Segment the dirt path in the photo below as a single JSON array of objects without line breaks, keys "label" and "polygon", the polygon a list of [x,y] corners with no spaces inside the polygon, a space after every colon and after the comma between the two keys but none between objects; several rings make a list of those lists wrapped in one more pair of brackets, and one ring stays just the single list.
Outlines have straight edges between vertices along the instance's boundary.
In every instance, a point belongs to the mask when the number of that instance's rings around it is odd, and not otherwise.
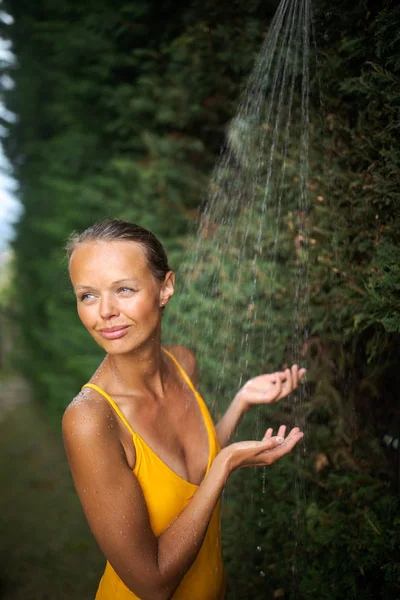
[{"label": "dirt path", "polygon": [[53,429],[40,409],[30,401],[29,392],[22,378],[10,378],[0,383],[0,600],[92,600],[105,562],[91,537],[75,493],[63,450],[60,433]]}]

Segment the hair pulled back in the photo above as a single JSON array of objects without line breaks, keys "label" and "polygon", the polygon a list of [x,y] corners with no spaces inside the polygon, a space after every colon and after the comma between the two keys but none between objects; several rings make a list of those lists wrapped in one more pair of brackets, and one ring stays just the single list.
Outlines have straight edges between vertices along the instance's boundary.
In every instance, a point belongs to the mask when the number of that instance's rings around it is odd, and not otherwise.
[{"label": "hair pulled back", "polygon": [[140,244],[145,251],[149,267],[154,277],[160,281],[164,281],[165,275],[170,269],[166,253],[161,243],[152,232],[136,224],[121,220],[108,220],[96,223],[80,233],[75,232],[69,237],[66,248],[68,259],[70,259],[75,249],[81,244],[93,242],[130,241]]}]

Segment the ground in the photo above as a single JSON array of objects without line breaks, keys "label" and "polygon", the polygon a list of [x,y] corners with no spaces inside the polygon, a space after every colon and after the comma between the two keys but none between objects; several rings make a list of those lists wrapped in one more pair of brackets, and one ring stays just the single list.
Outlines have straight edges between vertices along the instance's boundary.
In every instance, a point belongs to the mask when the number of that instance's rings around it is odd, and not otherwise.
[{"label": "ground", "polygon": [[20,377],[0,375],[0,593],[0,600],[93,600],[104,565],[104,560],[89,531],[73,486],[65,456],[60,433],[50,425],[44,413],[30,398],[28,387]]}]

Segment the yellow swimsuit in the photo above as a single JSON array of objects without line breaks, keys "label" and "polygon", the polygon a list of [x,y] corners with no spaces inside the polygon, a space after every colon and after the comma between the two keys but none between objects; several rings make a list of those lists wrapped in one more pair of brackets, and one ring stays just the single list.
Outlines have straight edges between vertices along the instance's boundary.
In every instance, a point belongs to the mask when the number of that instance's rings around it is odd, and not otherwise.
[{"label": "yellow swimsuit", "polygon": [[[138,434],[134,432],[113,399],[99,387],[93,384],[87,384],[83,387],[93,388],[106,398],[132,435],[136,453],[136,463],[133,471],[141,486],[148,509],[151,526],[155,536],[159,536],[185,508],[198,487],[182,478],[163,462]],[[173,595],[173,600],[220,600],[224,599],[225,577],[221,551],[220,516],[220,504],[218,503],[211,518],[204,541],[196,559]],[[95,600],[140,600],[121,580],[108,561],[97,592]],[[206,474],[220,449],[214,426],[208,410],[201,396],[194,387],[189,377],[172,354],[163,349],[176,365],[184,380],[194,393],[200,408],[208,434],[209,444],[209,456]]]}]

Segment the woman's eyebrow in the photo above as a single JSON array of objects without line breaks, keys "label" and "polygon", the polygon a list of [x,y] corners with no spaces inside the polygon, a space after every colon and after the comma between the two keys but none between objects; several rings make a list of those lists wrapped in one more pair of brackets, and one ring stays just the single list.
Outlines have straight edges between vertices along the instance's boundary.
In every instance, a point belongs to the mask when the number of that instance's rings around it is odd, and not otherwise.
[{"label": "woman's eyebrow", "polygon": [[[134,278],[125,278],[112,282],[111,286],[112,285],[118,285],[127,282],[136,282],[137,284],[137,280]],[[94,286],[84,285],[76,285],[74,289],[77,290],[90,289],[94,289]]]},{"label": "woman's eyebrow", "polygon": [[113,285],[122,284],[120,283],[129,282],[136,282],[137,280],[133,278],[125,278],[113,282]]}]

